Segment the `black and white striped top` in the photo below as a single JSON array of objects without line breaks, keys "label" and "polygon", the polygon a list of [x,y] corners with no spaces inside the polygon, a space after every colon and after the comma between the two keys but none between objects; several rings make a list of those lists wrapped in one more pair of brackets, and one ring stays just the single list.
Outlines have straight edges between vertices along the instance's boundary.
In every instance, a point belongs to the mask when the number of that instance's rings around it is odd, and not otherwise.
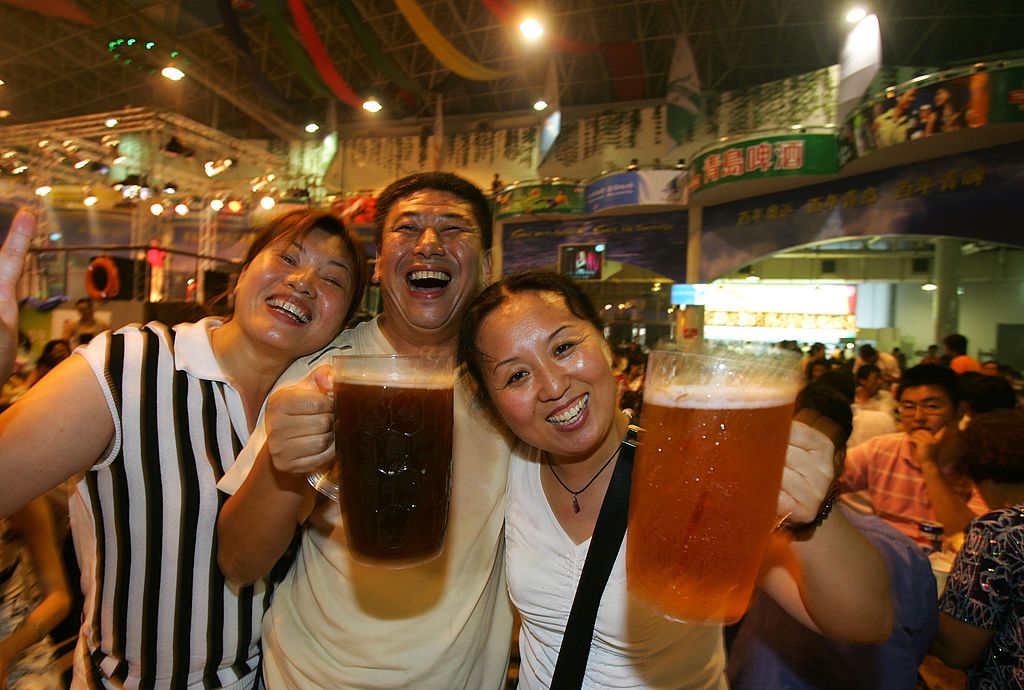
[{"label": "black and white striped top", "polygon": [[207,331],[220,322],[209,319],[171,329],[157,322],[102,334],[76,352],[87,359],[107,397],[116,430],[110,454],[85,473],[71,499],[71,516],[86,602],[75,666],[75,688],[250,688],[259,660],[260,621],[270,598],[263,584],[236,589],[228,586],[216,563],[216,518],[225,497],[215,486],[249,436],[240,395],[228,384],[214,356]]}]

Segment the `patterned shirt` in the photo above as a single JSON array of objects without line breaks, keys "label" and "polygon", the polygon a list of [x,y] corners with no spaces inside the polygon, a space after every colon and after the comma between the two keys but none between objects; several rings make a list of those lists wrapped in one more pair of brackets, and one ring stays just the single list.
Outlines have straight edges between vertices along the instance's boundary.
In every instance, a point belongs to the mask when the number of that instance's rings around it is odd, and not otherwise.
[{"label": "patterned shirt", "polygon": [[[868,490],[876,514],[913,539],[917,536],[919,522],[937,520],[930,502],[922,469],[913,458],[909,437],[905,432],[877,436],[856,447],[849,449],[840,483],[842,491]],[[969,480],[953,473],[949,467],[943,470],[952,487],[976,515],[988,511],[984,500]]]},{"label": "patterned shirt", "polygon": [[181,688],[190,690],[251,687],[259,660],[260,621],[269,599],[263,582],[239,588],[229,586],[217,565],[216,519],[224,497],[215,487],[249,436],[243,404],[214,356],[208,332],[221,323],[209,318],[194,324],[180,324],[173,329],[156,322],[103,333],[75,352],[90,364],[108,402],[115,430],[111,451],[84,475],[70,501],[72,527],[81,570],[85,604],[72,688]]},{"label": "patterned shirt", "polygon": [[951,616],[968,624],[994,632],[993,637],[981,655],[967,671],[968,687],[973,690],[999,690],[1024,687],[1024,503],[991,512],[972,520],[967,529],[964,546],[958,554],[940,603],[940,609]]}]

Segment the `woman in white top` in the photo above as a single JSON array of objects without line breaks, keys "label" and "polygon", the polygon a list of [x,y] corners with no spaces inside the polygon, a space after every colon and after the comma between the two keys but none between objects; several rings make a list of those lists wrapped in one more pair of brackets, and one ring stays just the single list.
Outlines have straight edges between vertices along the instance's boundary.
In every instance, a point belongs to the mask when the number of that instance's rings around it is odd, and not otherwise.
[{"label": "woman in white top", "polygon": [[[486,289],[472,302],[460,335],[459,353],[477,387],[478,398],[508,425],[520,441],[512,462],[506,518],[506,566],[511,598],[522,616],[520,688],[549,688],[580,574],[628,422],[615,406],[616,384],[610,368],[610,350],[602,335],[600,319],[583,293],[569,280],[553,273],[531,272],[510,277]],[[860,642],[878,642],[888,637],[891,621],[885,569],[876,551],[836,511],[819,526],[774,552],[784,557],[762,567],[759,585],[808,626],[832,636]],[[583,688],[726,688],[720,626],[671,622],[633,598],[626,590],[623,543],[601,599]],[[794,421],[778,510],[796,524],[813,522],[834,478],[833,445],[824,433]]]},{"label": "woman in white top", "polygon": [[[59,365],[0,416],[0,516],[7,515],[74,475],[82,475],[71,499],[71,520],[83,578],[85,605],[72,687],[228,688],[242,690],[253,686],[259,661],[260,623],[269,595],[262,581],[244,588],[229,586],[216,564],[215,523],[221,502],[215,483],[230,468],[257,421],[270,388],[297,357],[319,349],[337,335],[360,301],[367,271],[358,241],[335,216],[323,211],[299,210],[277,216],[255,237],[238,276],[232,317],[170,327],[157,322],[100,333]],[[10,299],[15,264],[0,255],[0,335],[15,321]],[[32,218],[19,213],[14,228],[31,231]],[[11,346],[0,342],[0,374],[4,363]]]}]

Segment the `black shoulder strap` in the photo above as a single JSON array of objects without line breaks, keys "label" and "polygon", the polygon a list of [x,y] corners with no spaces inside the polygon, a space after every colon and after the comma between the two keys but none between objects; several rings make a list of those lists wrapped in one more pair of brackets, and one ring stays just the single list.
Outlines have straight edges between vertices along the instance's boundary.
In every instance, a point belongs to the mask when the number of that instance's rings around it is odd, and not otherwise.
[{"label": "black shoulder strap", "polygon": [[598,516],[588,553],[570,612],[551,683],[551,690],[577,690],[581,687],[590,651],[597,612],[606,584],[626,531],[637,428],[630,426],[620,448],[619,457]]}]

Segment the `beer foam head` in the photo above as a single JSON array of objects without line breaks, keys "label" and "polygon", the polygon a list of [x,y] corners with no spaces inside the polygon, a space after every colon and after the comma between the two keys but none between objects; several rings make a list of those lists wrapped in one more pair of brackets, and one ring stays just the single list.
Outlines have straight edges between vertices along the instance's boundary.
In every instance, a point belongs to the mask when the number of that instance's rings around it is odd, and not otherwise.
[{"label": "beer foam head", "polygon": [[413,387],[421,389],[437,389],[452,388],[454,379],[454,366],[451,359],[444,357],[423,357],[394,355],[376,356],[350,355],[335,357],[334,364],[335,368],[334,377],[336,383],[400,387]]},{"label": "beer foam head", "polygon": [[668,407],[704,409],[746,409],[774,407],[792,404],[797,391],[796,387],[769,387],[749,388],[706,385],[674,385],[663,387],[649,387],[645,390],[644,403]]}]

